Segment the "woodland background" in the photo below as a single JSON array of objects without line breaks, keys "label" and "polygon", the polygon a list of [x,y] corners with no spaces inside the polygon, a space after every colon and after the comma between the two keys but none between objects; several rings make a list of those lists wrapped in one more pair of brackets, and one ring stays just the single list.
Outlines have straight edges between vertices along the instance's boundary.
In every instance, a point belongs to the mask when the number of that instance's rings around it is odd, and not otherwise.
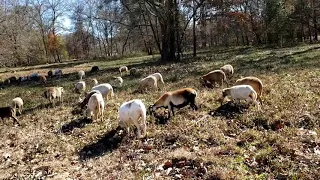
[{"label": "woodland background", "polygon": [[20,66],[59,62],[69,59],[110,59],[121,56],[130,56],[159,53],[162,61],[179,61],[184,54],[191,53],[196,57],[197,49],[208,49],[218,46],[263,46],[274,47],[293,46],[303,42],[318,43],[320,5],[320,1],[314,0],[83,0],[79,1],[65,0],[0,0],[0,67]]}]

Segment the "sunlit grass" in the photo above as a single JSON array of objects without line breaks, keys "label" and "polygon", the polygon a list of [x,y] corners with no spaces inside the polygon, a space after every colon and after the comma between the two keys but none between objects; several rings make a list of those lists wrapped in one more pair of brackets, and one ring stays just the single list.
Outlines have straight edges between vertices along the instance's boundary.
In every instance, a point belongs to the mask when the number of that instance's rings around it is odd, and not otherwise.
[{"label": "sunlit grass", "polygon": [[[155,57],[149,56],[90,62],[84,61],[78,64],[66,64],[61,67],[65,73],[73,73],[81,69],[88,72],[93,65],[98,65],[102,71],[96,74],[87,73],[86,82],[91,78],[97,78],[99,82],[112,82],[112,76],[119,76],[118,67],[125,65],[139,68],[139,75],[135,77],[123,75],[124,83],[122,87],[115,88],[115,97],[107,102],[104,121],[88,123],[84,122],[70,131],[61,132],[63,125],[82,121],[82,116],[70,114],[79,96],[72,93],[72,88],[77,81],[76,74],[57,80],[49,80],[48,85],[63,86],[66,91],[63,103],[52,108],[43,105],[49,102],[42,96],[45,86],[35,82],[19,86],[12,86],[1,89],[0,106],[6,106],[14,96],[20,96],[25,100],[24,114],[18,117],[23,127],[14,127],[11,121],[5,120],[0,129],[2,133],[0,147],[0,178],[61,178],[97,179],[102,177],[106,179],[154,178],[163,179],[174,179],[176,174],[180,174],[182,178],[189,179],[197,177],[201,179],[211,178],[232,179],[298,178],[317,179],[319,156],[315,153],[319,145],[318,137],[319,131],[320,107],[320,69],[319,60],[320,52],[317,45],[278,49],[274,50],[246,47],[213,50],[200,52],[198,58],[190,58],[186,55],[187,60],[181,62],[164,64],[156,64]],[[135,98],[142,99],[148,108],[163,92],[190,86],[198,91],[197,104],[200,110],[195,112],[187,107],[176,111],[176,115],[166,125],[157,125],[155,117],[148,115],[147,139],[138,140],[134,137],[124,137],[120,143],[111,147],[110,143],[115,143],[116,139],[103,139],[117,127],[119,106],[124,102]],[[221,92],[222,88],[209,89],[202,86],[198,80],[201,75],[218,68],[227,62],[235,67],[234,77],[230,80],[231,84],[241,76],[257,76],[262,80],[264,87],[262,111],[258,111],[255,107],[229,118],[212,114],[220,105],[216,100]],[[140,79],[154,72],[159,72],[164,76],[165,85],[159,85],[159,90],[140,93],[136,92]],[[173,170],[167,174],[167,170],[158,170],[166,163],[171,163],[179,160],[192,161],[198,169],[204,166],[207,171],[201,172],[192,167],[188,168],[174,166]],[[44,67],[40,66],[17,69],[16,73],[23,75],[40,70],[44,73],[53,67],[49,65]],[[81,159],[80,152],[92,144],[92,152],[85,153],[99,154],[94,158]],[[0,74],[3,77],[9,77],[16,74],[9,72]]]}]

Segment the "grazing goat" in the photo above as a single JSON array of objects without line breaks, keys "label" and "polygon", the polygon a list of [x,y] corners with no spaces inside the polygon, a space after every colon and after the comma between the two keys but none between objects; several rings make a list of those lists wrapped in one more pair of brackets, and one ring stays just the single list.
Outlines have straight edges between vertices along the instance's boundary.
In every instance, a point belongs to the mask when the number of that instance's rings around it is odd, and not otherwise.
[{"label": "grazing goat", "polygon": [[[86,93],[85,98],[80,104],[80,108],[83,109],[84,109],[86,105],[87,105],[89,100],[92,95],[96,93],[100,93],[101,92],[97,90],[93,90],[88,93]],[[81,99],[80,100],[81,102]]]},{"label": "grazing goat", "polygon": [[11,107],[17,112],[16,110],[17,108],[20,116],[22,113],[23,104],[23,100],[19,97],[15,97],[17,98],[12,99],[11,103]]},{"label": "grazing goat", "polygon": [[48,71],[47,75],[50,79],[51,78],[53,77],[53,73],[51,69],[50,71]]},{"label": "grazing goat", "polygon": [[85,75],[85,72],[82,70],[78,71],[78,77],[81,81],[84,77]]},{"label": "grazing goat", "polygon": [[229,64],[223,66],[219,69],[222,70],[225,74],[228,79],[229,79],[233,76],[234,72],[233,66]]},{"label": "grazing goat", "polygon": [[108,97],[110,94],[110,98],[114,96],[113,87],[108,83],[103,83],[105,84],[100,84],[96,86],[92,87],[92,90],[96,90],[100,92],[104,98],[105,96],[108,101]]},{"label": "grazing goat", "polygon": [[157,109],[162,107],[170,109],[169,110],[169,119],[170,117],[170,112],[171,110],[173,117],[174,115],[174,107],[178,108],[179,109],[186,106],[186,105],[190,104],[190,105],[193,110],[197,110],[198,108],[195,104],[195,99],[197,96],[197,91],[191,88],[183,88],[175,91],[168,92],[164,94],[151,106],[149,108],[150,111],[153,112]]},{"label": "grazing goat", "polygon": [[121,87],[123,83],[123,79],[120,77],[114,77],[114,78],[116,82],[118,86],[119,84],[119,87]]},{"label": "grazing goat", "polygon": [[24,82],[28,81],[28,77],[19,77],[18,80],[18,84],[20,84]]},{"label": "grazing goat", "polygon": [[94,66],[92,67],[90,72],[92,73],[97,72],[99,71],[99,67],[98,66]]},{"label": "grazing goat", "polygon": [[6,85],[10,85],[10,79],[5,79],[4,83],[2,84]]},{"label": "grazing goat", "polygon": [[[124,103],[120,106],[119,113],[119,127],[123,128],[127,128],[127,132],[129,135],[130,131],[130,125],[135,125],[137,128],[138,138],[143,138],[146,134],[146,108],[142,101],[137,99],[135,99]],[[143,135],[141,135],[141,127],[143,131]],[[141,117],[141,122],[139,125],[139,120]]]},{"label": "grazing goat", "polygon": [[61,69],[56,69],[55,72],[55,76],[59,77],[60,78],[61,78],[63,74]]},{"label": "grazing goat", "polygon": [[28,77],[19,77],[19,82],[23,82],[28,81]]},{"label": "grazing goat", "polygon": [[131,68],[130,70],[130,74],[131,76],[135,76],[137,73],[137,69],[135,68]]},{"label": "grazing goat", "polygon": [[235,84],[236,85],[250,85],[256,92],[258,96],[258,99],[262,105],[262,99],[261,99],[263,91],[263,86],[262,82],[259,78],[255,77],[243,77],[245,78],[238,79]]},{"label": "grazing goat", "polygon": [[100,93],[94,93],[89,99],[87,109],[87,115],[89,115],[91,116],[93,112],[93,115],[92,120],[98,120],[100,116],[101,120],[102,121],[103,121],[104,113],[104,109],[105,105],[102,94]]},{"label": "grazing goat", "polygon": [[44,75],[40,75],[39,77],[38,75],[38,81],[42,84],[46,84],[47,80],[47,79]]},{"label": "grazing goat", "polygon": [[155,76],[149,76],[145,78],[141,80],[140,79],[140,83],[139,90],[145,90],[150,88],[150,89],[152,88],[157,89],[157,80]]},{"label": "grazing goat", "polygon": [[217,83],[221,86],[223,85],[223,82],[226,82],[227,86],[228,84],[225,73],[221,70],[215,70],[213,71],[212,71],[204,75],[200,78],[200,81],[205,83],[206,85],[209,81],[209,84],[213,85],[214,87],[216,82]]},{"label": "grazing goat", "polygon": [[38,81],[39,79],[39,74],[37,73],[33,73],[27,77],[29,78],[28,79],[32,81]]},{"label": "grazing goat", "polygon": [[91,82],[90,83],[92,87],[98,85],[98,82],[96,78],[91,79]]},{"label": "grazing goat", "polygon": [[84,81],[80,81],[75,84],[75,89],[74,90],[76,93],[80,94],[86,90],[86,83]]},{"label": "grazing goat", "polygon": [[18,78],[14,76],[13,76],[9,78],[10,82],[10,84],[18,84]]},{"label": "grazing goat", "polygon": [[123,66],[119,68],[119,71],[122,77],[122,72],[128,72],[128,67],[124,66]]},{"label": "grazing goat", "polygon": [[221,106],[223,102],[225,97],[229,95],[230,97],[231,95],[232,100],[239,104],[240,100],[245,100],[249,103],[251,104],[252,102],[257,105],[258,109],[260,109],[258,102],[256,101],[257,99],[257,94],[255,90],[249,85],[237,85],[232,87],[223,89],[222,92],[221,97],[217,100],[221,102]]},{"label": "grazing goat", "polygon": [[52,103],[54,99],[58,99],[61,103],[62,101],[62,95],[64,91],[63,87],[50,87],[45,89],[47,90],[44,92],[44,96],[47,100],[48,98],[51,104]]},{"label": "grazing goat", "polygon": [[155,73],[150,75],[156,77],[157,81],[160,81],[163,85],[164,83],[164,82],[161,74],[159,73]]},{"label": "grazing goat", "polygon": [[19,123],[17,118],[16,117],[15,113],[15,109],[11,107],[1,107],[0,110],[0,118],[3,119],[7,117],[10,118],[10,117],[13,118],[14,122],[18,124],[19,125],[21,124]]}]

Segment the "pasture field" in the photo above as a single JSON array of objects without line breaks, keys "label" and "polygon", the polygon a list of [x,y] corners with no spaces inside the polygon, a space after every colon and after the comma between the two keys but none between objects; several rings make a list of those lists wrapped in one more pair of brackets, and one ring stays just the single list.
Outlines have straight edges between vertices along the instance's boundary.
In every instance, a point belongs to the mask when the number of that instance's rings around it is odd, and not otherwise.
[{"label": "pasture field", "polygon": [[[48,80],[47,86],[64,86],[65,92],[62,103],[51,107],[46,99],[42,96],[45,86],[35,82],[18,86],[9,86],[0,90],[0,107],[6,106],[14,97],[19,96],[25,101],[24,109],[22,115],[18,116],[21,126],[14,126],[11,119],[0,122],[0,179],[152,179],[319,179],[320,172],[320,45],[304,45],[299,47],[278,49],[260,49],[249,47],[237,47],[199,52],[197,58],[185,56],[181,62],[162,64],[156,61],[156,57],[147,56],[108,61],[71,61],[66,63],[11,69],[0,69],[0,78],[30,74],[36,71],[43,75],[49,70],[60,68],[68,74],[61,79]],[[184,87],[193,87],[199,92],[196,101],[199,111],[193,111],[188,107],[175,111],[177,115],[164,124],[159,124],[155,117],[147,115],[147,137],[140,140],[133,135],[129,136],[116,131],[119,106],[124,102],[136,98],[143,100],[147,107],[166,91],[175,90]],[[121,76],[117,69],[123,65],[139,68],[139,74],[135,77],[123,75],[124,85],[115,89],[115,97],[107,102],[104,120],[95,122],[71,113],[79,97],[71,92],[77,80],[76,71],[81,69],[88,72],[93,65],[98,65],[102,71],[94,74],[87,73],[85,80],[96,77],[100,83],[105,82],[113,83],[113,76]],[[211,89],[202,86],[199,80],[200,76],[227,63],[233,64],[235,73],[229,84],[233,84],[240,76],[255,76],[260,78],[264,84],[264,89],[262,110],[258,111],[256,107],[248,107],[243,103],[237,107],[230,102],[222,106],[216,101],[221,92],[221,87]],[[166,85],[159,85],[160,90],[142,93],[136,92],[139,80],[153,72],[160,72],[163,76]]]}]

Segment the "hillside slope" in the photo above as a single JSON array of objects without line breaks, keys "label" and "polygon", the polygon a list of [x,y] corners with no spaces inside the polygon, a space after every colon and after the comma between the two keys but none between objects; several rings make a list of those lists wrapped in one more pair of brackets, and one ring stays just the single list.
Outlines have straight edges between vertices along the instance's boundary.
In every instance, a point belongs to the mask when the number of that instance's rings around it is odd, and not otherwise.
[{"label": "hillside slope", "polygon": [[[62,68],[64,72],[74,72],[80,69],[89,71],[91,66],[99,65],[103,70],[97,74],[87,75],[86,79],[97,78],[99,82],[112,82],[112,77],[120,75],[117,69],[121,64],[140,69],[138,77],[123,76],[125,86],[115,89],[116,97],[107,102],[105,120],[96,122],[84,119],[81,115],[72,115],[73,106],[79,97],[71,92],[77,80],[74,73],[60,80],[50,80],[49,85],[63,86],[66,91],[63,103],[51,108],[42,96],[44,86],[34,83],[7,87],[0,90],[0,106],[6,106],[14,96],[21,96],[25,102],[25,107],[22,115],[18,117],[23,126],[12,126],[12,120],[5,120],[0,127],[0,178],[18,178],[89,179],[155,179],[180,179],[239,179],[292,178],[315,179],[320,175],[320,67],[320,50],[317,45],[273,50],[241,47],[200,52],[198,58],[186,57],[183,62],[170,63],[163,65],[148,57],[123,59],[118,61],[106,61],[87,63],[58,65],[24,69],[16,69],[18,75],[38,71],[45,73],[48,69]],[[153,116],[148,115],[147,138],[141,140],[123,135],[116,131],[119,106],[124,102],[136,98],[142,99],[148,108],[163,92],[183,87],[191,87],[196,89],[199,95],[197,99],[198,111],[191,111],[189,107],[176,111],[176,116],[166,124],[158,124]],[[221,107],[217,100],[222,88],[209,89],[202,86],[199,81],[200,76],[227,63],[232,64],[236,70],[230,84],[242,76],[255,76],[261,79],[265,87],[264,91],[262,111],[258,111],[254,106],[247,109],[245,103],[237,107],[229,103]],[[165,83],[159,91],[142,93],[136,92],[140,78],[155,72],[162,73]],[[11,77],[12,72],[0,73],[1,77]]]}]

